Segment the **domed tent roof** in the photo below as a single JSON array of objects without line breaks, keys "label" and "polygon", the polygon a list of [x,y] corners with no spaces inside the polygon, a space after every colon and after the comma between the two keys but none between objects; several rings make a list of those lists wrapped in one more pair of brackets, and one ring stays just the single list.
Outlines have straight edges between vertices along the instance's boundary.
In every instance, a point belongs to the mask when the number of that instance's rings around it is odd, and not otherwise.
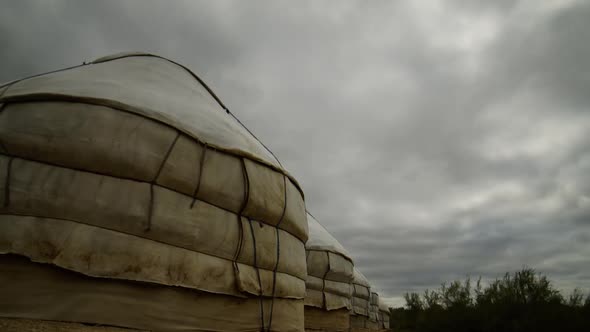
[{"label": "domed tent roof", "polygon": [[[298,186],[274,157],[223,105],[193,73],[171,61],[150,54],[129,54],[106,57],[88,64],[12,82],[0,87],[0,201],[3,207],[0,216],[0,265],[12,267],[0,272],[0,280],[11,280],[11,287],[2,288],[1,298],[19,298],[20,303],[0,305],[0,316],[93,323],[153,330],[194,329],[198,330],[273,329],[283,330],[302,329],[306,271],[305,248],[308,232],[303,196]],[[79,307],[77,294],[84,294],[88,306]],[[26,256],[31,261],[15,260],[4,254]],[[51,296],[39,297],[39,290],[52,292]],[[59,299],[60,310],[53,310],[55,299]]]},{"label": "domed tent roof", "polygon": [[187,68],[170,60],[147,53],[124,53],[103,57],[86,64],[10,82],[0,87],[0,102],[42,100],[48,99],[78,101],[111,107],[139,114],[165,123],[214,148],[238,154],[264,163],[285,173],[285,171],[276,157],[237,120],[203,81]]},{"label": "domed tent roof", "polygon": [[308,211],[307,215],[309,232],[309,237],[306,243],[306,250],[314,250],[331,252],[342,256],[352,262],[352,259],[347,251]]},{"label": "domed tent roof", "polygon": [[370,288],[370,284],[367,278],[355,267],[353,273],[353,284],[359,285],[363,286],[367,288]]}]

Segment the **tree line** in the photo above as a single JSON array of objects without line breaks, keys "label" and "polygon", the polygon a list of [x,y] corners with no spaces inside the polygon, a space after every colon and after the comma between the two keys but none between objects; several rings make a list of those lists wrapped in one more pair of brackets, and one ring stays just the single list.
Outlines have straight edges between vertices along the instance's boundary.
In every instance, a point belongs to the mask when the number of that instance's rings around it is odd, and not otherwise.
[{"label": "tree line", "polygon": [[391,310],[391,328],[397,332],[443,332],[447,331],[460,332],[492,332],[549,331],[553,332],[570,331],[590,331],[590,293],[586,297],[580,289],[575,289],[569,296],[564,296],[547,277],[529,268],[524,268],[520,271],[506,274],[485,286],[482,285],[481,278],[474,282],[469,278],[442,284],[440,288],[435,290],[426,290],[423,294],[409,293],[404,294],[406,307]]}]

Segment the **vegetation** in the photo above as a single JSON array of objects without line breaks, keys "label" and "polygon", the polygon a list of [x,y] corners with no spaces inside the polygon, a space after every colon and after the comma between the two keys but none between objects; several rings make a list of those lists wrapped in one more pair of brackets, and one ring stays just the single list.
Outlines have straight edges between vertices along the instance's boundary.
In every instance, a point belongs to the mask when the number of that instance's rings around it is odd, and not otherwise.
[{"label": "vegetation", "polygon": [[550,331],[554,332],[569,331],[590,331],[590,294],[586,297],[578,288],[568,297],[563,296],[546,277],[529,268],[511,274],[507,272],[503,278],[496,279],[484,288],[480,279],[473,283],[470,277],[463,281],[454,281],[449,284],[442,284],[439,290],[426,290],[423,294],[405,293],[406,307],[391,310],[391,326],[394,331],[423,332],[429,331],[482,332]]}]

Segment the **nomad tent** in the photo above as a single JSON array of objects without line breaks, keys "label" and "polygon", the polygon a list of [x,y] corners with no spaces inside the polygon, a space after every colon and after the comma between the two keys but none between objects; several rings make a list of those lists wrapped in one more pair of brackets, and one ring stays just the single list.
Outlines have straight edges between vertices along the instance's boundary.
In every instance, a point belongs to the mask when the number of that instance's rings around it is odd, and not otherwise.
[{"label": "nomad tent", "polygon": [[[0,326],[4,327],[31,321],[52,330],[77,326],[94,331],[99,328],[75,323],[161,331],[213,330],[218,331],[300,331],[304,329],[303,317],[306,275],[305,243],[309,234],[302,190],[279,162],[225,107],[206,85],[188,69],[172,61],[150,54],[124,54],[101,58],[88,64],[11,82],[0,87],[0,248],[0,318]],[[346,282],[352,265],[345,257],[330,252],[333,272],[324,276]],[[347,306],[344,298],[341,305],[329,301],[330,310]]]},{"label": "nomad tent", "polygon": [[353,264],[349,254],[334,237],[327,232],[312,215],[308,213],[307,217],[309,229],[309,239],[306,244],[307,266],[308,274],[306,283],[305,310],[305,330],[320,331],[349,331],[349,311],[351,307],[351,302],[353,270]]},{"label": "nomad tent", "polygon": [[352,297],[352,310],[350,313],[350,327],[355,329],[368,327],[368,323],[370,311],[370,299],[371,295],[369,282],[357,268],[354,268],[354,271],[352,283],[353,288]]},{"label": "nomad tent", "polygon": [[[352,283],[353,287],[352,303],[353,307],[350,313],[350,326],[352,331],[380,330],[384,328],[383,318],[380,314],[380,302],[379,295],[371,289],[370,283],[358,269],[354,267],[354,275]],[[387,330],[389,327],[389,323],[387,323]],[[387,321],[389,321],[389,316],[387,316]]]},{"label": "nomad tent", "polygon": [[380,324],[381,322],[380,328],[385,329],[390,329],[390,315],[389,308],[381,298],[379,300],[379,318]]},{"label": "nomad tent", "polygon": [[380,328],[379,315],[379,297],[377,293],[375,292],[371,292],[370,298],[369,315],[369,319],[367,323],[366,327],[370,329],[375,330]]}]

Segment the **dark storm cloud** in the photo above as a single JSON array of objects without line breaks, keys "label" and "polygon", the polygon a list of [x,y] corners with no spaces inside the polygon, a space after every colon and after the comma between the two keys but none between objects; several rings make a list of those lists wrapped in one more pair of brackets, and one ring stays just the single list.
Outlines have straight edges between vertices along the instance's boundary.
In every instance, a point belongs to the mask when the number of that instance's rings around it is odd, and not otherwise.
[{"label": "dark storm cloud", "polygon": [[590,181],[590,144],[587,133],[590,128],[590,43],[584,42],[590,25],[590,5],[581,1],[548,2],[526,1],[456,1],[440,2],[326,2],[228,1],[77,1],[11,2],[0,11],[1,81],[81,63],[106,54],[130,50],[154,52],[181,62],[201,75],[240,119],[266,143],[303,185],[309,209],[353,255],[358,265],[384,297],[398,297],[407,291],[436,287],[439,283],[470,274],[490,278],[525,265],[542,270],[566,290],[576,286],[590,288]]}]

